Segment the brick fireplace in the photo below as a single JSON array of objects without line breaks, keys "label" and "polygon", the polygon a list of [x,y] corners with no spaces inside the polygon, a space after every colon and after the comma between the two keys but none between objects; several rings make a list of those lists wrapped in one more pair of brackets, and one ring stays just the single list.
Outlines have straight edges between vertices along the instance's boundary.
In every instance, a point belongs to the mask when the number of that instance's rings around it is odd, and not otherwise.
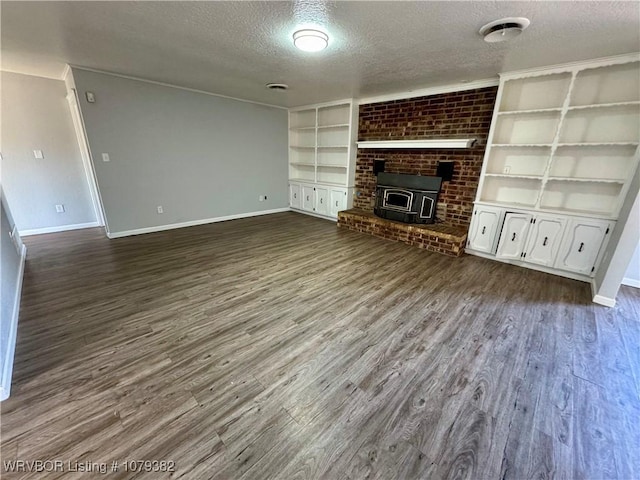
[{"label": "brick fireplace", "polygon": [[[407,140],[457,138],[476,138],[477,142],[472,148],[445,150],[438,149],[400,150],[388,149],[358,150],[355,181],[356,193],[354,208],[368,213],[359,222],[372,218],[369,214],[373,211],[376,180],[374,173],[374,160],[385,160],[385,172],[406,174],[435,176],[438,162],[454,162],[453,180],[443,182],[438,203],[438,221],[450,228],[447,233],[458,232],[458,238],[462,243],[448,254],[458,255],[462,253],[467,230],[471,219],[473,204],[478,184],[498,86],[407,99],[360,105],[358,141],[389,140]],[[338,224],[353,229],[352,217],[343,216]],[[417,245],[429,249],[429,245]],[[384,231],[388,232],[390,227],[386,226]]]}]

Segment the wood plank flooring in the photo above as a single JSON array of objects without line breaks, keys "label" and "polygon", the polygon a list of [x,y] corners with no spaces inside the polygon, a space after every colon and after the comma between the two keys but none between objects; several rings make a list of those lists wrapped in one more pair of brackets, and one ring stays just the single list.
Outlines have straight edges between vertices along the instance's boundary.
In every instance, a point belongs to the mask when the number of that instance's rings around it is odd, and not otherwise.
[{"label": "wood plank flooring", "polygon": [[[108,463],[109,478],[257,479],[501,479],[554,478],[571,479],[640,478],[640,290],[623,286],[615,310],[591,304],[589,285],[472,256],[453,258],[341,229],[330,222],[294,213],[284,213],[108,241],[98,229],[30,237],[11,398],[1,404],[2,478],[103,478],[95,473],[70,472],[66,462]],[[65,471],[35,473],[6,471],[6,461],[61,460]],[[132,460],[175,461],[175,473],[126,472],[121,463]],[[110,471],[113,460],[119,462],[119,472]]]}]

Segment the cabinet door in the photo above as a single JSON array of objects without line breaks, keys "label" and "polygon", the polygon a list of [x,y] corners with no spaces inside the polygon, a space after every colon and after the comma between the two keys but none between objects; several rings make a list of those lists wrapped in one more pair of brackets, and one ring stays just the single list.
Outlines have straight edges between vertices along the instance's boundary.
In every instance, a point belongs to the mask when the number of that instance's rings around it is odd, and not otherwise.
[{"label": "cabinet door", "polygon": [[328,215],[329,212],[328,207],[328,188],[319,186],[315,188],[315,210],[317,214],[324,215]]},{"label": "cabinet door", "polygon": [[471,224],[467,246],[471,249],[481,252],[494,253],[494,249],[496,237],[501,220],[503,211],[501,209],[479,206],[475,208]]},{"label": "cabinet door", "polygon": [[302,199],[302,209],[309,211],[314,211],[315,196],[314,187],[306,185],[302,185],[301,189]]},{"label": "cabinet door", "polygon": [[539,215],[534,218],[525,254],[524,261],[546,266],[553,266],[559,250],[566,222],[565,218],[549,216]]},{"label": "cabinet door", "polygon": [[561,247],[559,255],[555,265],[556,268],[577,273],[589,275],[595,270],[596,262],[599,252],[607,234],[609,233],[612,223],[608,221],[588,219],[574,219],[569,222]]},{"label": "cabinet door", "polygon": [[340,189],[332,188],[330,191],[330,200],[329,215],[332,217],[337,218],[339,211],[346,209],[347,193],[345,189]]},{"label": "cabinet door", "polygon": [[507,213],[505,217],[504,223],[496,255],[496,258],[509,259],[520,259],[524,251],[526,244],[527,235],[532,219],[532,215],[520,213]]},{"label": "cabinet door", "polygon": [[301,208],[301,204],[300,197],[301,193],[300,186],[299,184],[290,184],[290,206],[293,208],[297,208],[297,209]]}]

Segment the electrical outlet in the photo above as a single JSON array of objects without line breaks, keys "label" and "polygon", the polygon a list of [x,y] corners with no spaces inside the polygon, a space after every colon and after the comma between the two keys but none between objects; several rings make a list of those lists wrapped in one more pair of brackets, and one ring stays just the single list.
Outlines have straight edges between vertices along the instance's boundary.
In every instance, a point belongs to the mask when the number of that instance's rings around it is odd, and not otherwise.
[{"label": "electrical outlet", "polygon": [[158,207],[157,205],[157,212],[158,214],[162,214],[164,213],[163,208],[160,204]]},{"label": "electrical outlet", "polygon": [[55,207],[57,213],[64,213],[65,211],[64,205],[62,204],[56,204]]},{"label": "electrical outlet", "polygon": [[265,195],[260,195],[259,197],[259,201],[261,202],[267,200],[267,196]]},{"label": "electrical outlet", "polygon": [[37,159],[42,159],[44,158],[42,150],[35,150],[33,151],[34,155],[34,158]]}]

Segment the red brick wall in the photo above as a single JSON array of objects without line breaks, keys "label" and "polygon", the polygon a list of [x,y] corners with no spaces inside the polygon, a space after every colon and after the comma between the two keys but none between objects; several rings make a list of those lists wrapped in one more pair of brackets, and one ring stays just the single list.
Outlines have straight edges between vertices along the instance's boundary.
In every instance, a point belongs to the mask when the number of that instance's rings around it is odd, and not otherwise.
[{"label": "red brick wall", "polygon": [[386,159],[385,172],[395,173],[435,175],[438,161],[454,161],[454,175],[452,181],[444,183],[439,199],[438,217],[449,224],[467,227],[470,221],[489,129],[497,91],[497,86],[478,89],[402,100],[360,105],[358,139],[362,141],[371,140],[395,140],[453,138],[478,138],[476,146],[470,149],[458,150],[358,150],[355,181],[356,193],[354,207],[372,211],[376,180],[373,174],[373,159]]}]

